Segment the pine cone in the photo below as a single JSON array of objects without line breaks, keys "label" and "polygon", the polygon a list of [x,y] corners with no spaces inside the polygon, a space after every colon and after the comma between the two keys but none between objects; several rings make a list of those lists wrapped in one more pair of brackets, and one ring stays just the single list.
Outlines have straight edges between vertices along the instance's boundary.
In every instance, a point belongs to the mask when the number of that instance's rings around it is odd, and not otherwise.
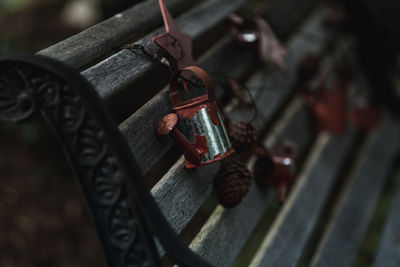
[{"label": "pine cone", "polygon": [[232,208],[238,205],[241,201],[246,195],[250,188],[251,182],[252,177],[250,172],[245,165],[240,162],[236,160],[230,160],[223,165],[215,178],[214,183],[215,190],[219,199],[220,204],[227,208]]},{"label": "pine cone", "polygon": [[240,154],[240,153],[249,151],[254,143],[258,140],[259,136],[258,132],[250,122],[246,121],[240,121],[228,127],[228,134],[231,141],[232,145],[236,152]]}]

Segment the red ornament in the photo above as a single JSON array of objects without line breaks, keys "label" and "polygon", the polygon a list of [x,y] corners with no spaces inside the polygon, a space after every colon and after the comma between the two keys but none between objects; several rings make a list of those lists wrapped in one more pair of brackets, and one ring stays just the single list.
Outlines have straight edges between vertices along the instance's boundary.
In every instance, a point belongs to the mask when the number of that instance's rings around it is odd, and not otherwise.
[{"label": "red ornament", "polygon": [[159,4],[165,25],[166,33],[159,36],[153,38],[152,41],[156,44],[171,56],[175,60],[177,70],[183,69],[185,67],[189,66],[196,65],[192,55],[192,40],[190,36],[186,34],[182,33],[176,25],[170,13],[164,4],[163,0],[159,0]]},{"label": "red ornament", "polygon": [[292,185],[295,179],[295,175],[296,169],[294,160],[295,152],[295,146],[287,142],[280,145],[271,153],[265,148],[259,149],[258,153],[259,155],[253,167],[253,171],[254,177],[257,181],[277,188],[279,192],[279,200],[281,203],[285,201],[287,193],[287,189]]},{"label": "red ornament", "polygon": [[[157,134],[162,135],[171,134],[171,135],[183,151],[186,161],[185,168],[194,168],[202,166],[224,159],[234,153],[234,149],[232,147],[215,100],[213,84],[208,74],[200,68],[195,66],[189,66],[181,70],[172,80],[170,84],[170,97],[175,114],[166,115],[159,123],[156,129]],[[183,71],[189,71],[196,75],[204,84],[207,93],[189,100],[182,101],[178,92],[179,86],[179,74]]]},{"label": "red ornament", "polygon": [[339,83],[335,83],[329,88],[324,87],[326,86],[321,86],[319,90],[314,93],[310,92],[306,92],[304,96],[306,102],[310,109],[315,121],[317,131],[323,131],[337,134],[341,134],[345,132],[347,127],[347,104],[346,93],[344,89]]},{"label": "red ornament", "polygon": [[230,18],[234,25],[232,32],[233,36],[238,43],[243,46],[252,48],[256,47],[258,49],[260,57],[263,61],[267,63],[271,62],[278,66],[282,71],[286,71],[286,64],[284,60],[287,50],[281,43],[275,35],[270,26],[260,15],[254,18],[249,20],[245,20],[239,16],[233,13]]}]

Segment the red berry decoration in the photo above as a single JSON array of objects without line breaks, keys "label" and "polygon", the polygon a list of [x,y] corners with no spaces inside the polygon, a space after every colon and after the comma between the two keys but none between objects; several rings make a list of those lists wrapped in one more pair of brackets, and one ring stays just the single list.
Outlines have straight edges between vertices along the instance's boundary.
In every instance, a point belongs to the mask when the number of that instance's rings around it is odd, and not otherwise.
[{"label": "red berry decoration", "polygon": [[259,138],[259,133],[249,121],[240,121],[234,124],[233,124],[228,127],[228,134],[233,147],[238,154],[242,154],[251,151],[253,144],[257,142]]},{"label": "red berry decoration", "polygon": [[250,189],[251,181],[252,177],[250,172],[244,164],[234,159],[226,162],[221,168],[216,177],[214,181],[214,187],[219,200],[220,204],[226,208],[232,208],[238,205],[246,195]]}]

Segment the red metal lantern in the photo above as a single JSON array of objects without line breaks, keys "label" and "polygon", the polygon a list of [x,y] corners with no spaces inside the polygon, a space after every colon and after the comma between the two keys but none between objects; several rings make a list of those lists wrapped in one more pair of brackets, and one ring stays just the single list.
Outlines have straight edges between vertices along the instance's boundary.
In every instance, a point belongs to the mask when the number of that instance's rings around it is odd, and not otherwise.
[{"label": "red metal lantern", "polygon": [[345,90],[339,82],[334,83],[328,89],[325,85],[321,85],[319,90],[315,92],[305,92],[305,99],[306,103],[309,107],[315,121],[317,131],[324,131],[337,134],[341,134],[345,132],[347,127],[347,99]]},{"label": "red metal lantern", "polygon": [[160,122],[156,130],[159,135],[165,135],[170,133],[183,151],[186,161],[185,168],[194,168],[202,166],[218,161],[227,157],[234,153],[234,149],[232,147],[216,102],[215,100],[213,84],[208,74],[200,68],[195,66],[190,66],[184,68],[178,72],[189,71],[196,75],[201,80],[205,87],[207,93],[188,100],[182,101],[178,91],[180,84],[178,74],[173,78],[170,84],[170,97],[175,114],[169,114]]}]

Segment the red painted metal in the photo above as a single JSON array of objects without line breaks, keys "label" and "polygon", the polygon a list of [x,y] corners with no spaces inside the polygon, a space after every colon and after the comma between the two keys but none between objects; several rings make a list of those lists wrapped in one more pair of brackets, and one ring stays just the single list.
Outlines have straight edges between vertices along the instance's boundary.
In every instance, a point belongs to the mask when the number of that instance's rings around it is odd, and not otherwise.
[{"label": "red painted metal", "polygon": [[316,130],[319,132],[328,132],[336,134],[342,134],[346,131],[347,127],[347,100],[345,88],[338,82],[334,82],[330,88],[326,88],[326,85],[321,85],[319,89],[315,92],[306,91],[304,94],[304,98],[314,118]]},{"label": "red painted metal", "polygon": [[170,134],[171,137],[176,141],[178,145],[184,153],[185,157],[195,164],[200,164],[201,156],[201,151],[198,151],[184,136],[176,127],[178,120],[178,116],[174,113],[170,113],[163,117],[163,118],[158,124],[156,128],[156,133],[159,135],[165,135]]},{"label": "red painted metal", "polygon": [[271,62],[278,66],[282,71],[286,71],[286,64],[284,58],[287,52],[287,48],[283,46],[274,33],[269,25],[261,16],[257,16],[251,19],[246,20],[235,14],[234,14],[229,17],[234,26],[232,28],[232,34],[234,38],[241,46],[250,48],[254,48],[258,49],[260,57],[264,62],[269,63]]},{"label": "red painted metal", "polygon": [[190,36],[180,31],[167,8],[164,3],[163,0],[159,0],[159,4],[165,25],[166,33],[153,38],[153,42],[156,44],[166,52],[173,58],[176,65],[177,70],[181,69],[185,67],[195,65],[195,62],[192,55],[192,40]]},{"label": "red painted metal", "polygon": [[[173,109],[176,114],[170,114],[166,116],[161,120],[156,129],[157,134],[164,135],[169,132],[183,152],[186,159],[185,168],[194,168],[210,164],[228,157],[234,153],[223,125],[218,107],[215,101],[214,90],[213,84],[208,74],[203,70],[196,66],[189,66],[180,70],[172,79],[170,85],[170,97]],[[178,91],[181,85],[180,74],[185,71],[191,72],[196,75],[202,82],[205,88],[206,93],[200,96],[184,101],[182,101]],[[196,128],[205,130],[208,127],[214,127],[214,132],[209,134],[216,134],[220,135],[211,139],[220,140],[227,140],[228,148],[224,151],[220,151],[223,153],[213,154],[211,158],[203,158],[210,150],[214,144],[207,140],[205,135],[197,133],[193,130]],[[178,122],[178,118],[183,121],[190,122],[187,130],[194,133],[192,142],[180,131],[175,127]],[[194,123],[194,118],[198,113],[205,109],[208,116],[201,118],[207,120],[208,117],[210,121],[204,122],[209,126],[200,125],[198,121]]]},{"label": "red painted metal", "polygon": [[296,151],[296,147],[292,144],[288,142],[284,142],[280,144],[271,152],[263,146],[257,151],[258,157],[253,167],[253,173],[256,180],[260,182],[277,188],[279,195],[279,201],[284,202],[286,198],[288,188],[292,185],[295,179],[296,166],[295,165],[294,159]]}]

